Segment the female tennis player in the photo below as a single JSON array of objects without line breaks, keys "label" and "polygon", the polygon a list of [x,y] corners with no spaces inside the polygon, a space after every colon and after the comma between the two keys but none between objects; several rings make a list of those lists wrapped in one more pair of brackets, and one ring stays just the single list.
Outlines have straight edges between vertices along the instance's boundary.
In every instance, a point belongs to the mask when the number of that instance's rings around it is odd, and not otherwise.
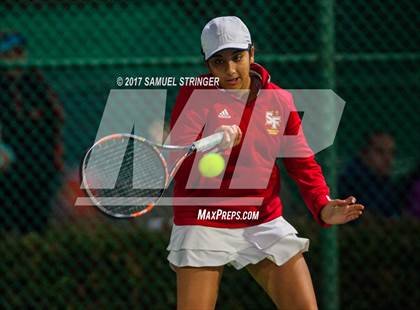
[{"label": "female tennis player", "polygon": [[[293,107],[292,95],[270,81],[270,76],[266,69],[254,62],[254,49],[248,27],[236,16],[226,16],[213,19],[204,28],[201,35],[202,50],[209,73],[201,77],[219,77],[219,87],[184,86],[180,89],[171,118],[171,138],[173,143],[182,145],[189,139],[198,139],[205,123],[205,130],[224,132],[224,139],[221,144],[227,165],[224,174],[219,177],[210,179],[196,175],[195,157],[188,158],[179,169],[175,178],[174,197],[240,197],[259,197],[263,203],[252,205],[229,204],[214,206],[174,205],[174,224],[168,249],[170,266],[177,273],[177,303],[179,309],[214,309],[224,266],[229,264],[237,269],[245,267],[267,293],[279,309],[316,309],[317,305],[311,278],[302,253],[308,250],[309,239],[297,237],[297,230],[282,217],[282,204],[279,197],[280,185],[279,168],[274,165],[264,189],[231,188],[234,178],[234,171],[242,172],[244,179],[255,181],[262,177],[264,162],[271,160],[273,147],[283,134],[292,135],[299,131],[300,119],[296,112],[290,114],[284,133],[280,130],[279,124],[285,111]],[[356,219],[362,214],[363,206],[355,203],[356,198],[331,199],[320,167],[312,156],[284,158],[283,162],[288,172],[297,184],[306,204],[319,224],[324,227],[336,224],[342,224]],[[193,109],[185,107],[197,89],[213,89],[216,99],[214,105],[199,104]],[[260,90],[274,90],[278,100],[268,100],[270,96],[259,98]],[[190,175],[194,185],[210,185],[220,183],[219,189],[207,189],[199,186],[192,189],[189,185]],[[247,148],[244,160],[237,160],[243,147]],[[295,141],[299,146],[307,145],[302,137]],[[242,97],[244,89],[249,96]],[[202,101],[210,100],[203,97]]]}]

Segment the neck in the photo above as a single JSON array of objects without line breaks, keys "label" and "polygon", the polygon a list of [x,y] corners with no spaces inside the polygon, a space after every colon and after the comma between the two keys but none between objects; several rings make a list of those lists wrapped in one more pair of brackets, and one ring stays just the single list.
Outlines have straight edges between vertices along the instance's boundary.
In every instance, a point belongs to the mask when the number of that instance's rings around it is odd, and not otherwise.
[{"label": "neck", "polygon": [[245,81],[243,82],[245,82],[242,88],[243,90],[246,89],[250,89],[251,87],[252,82],[250,81],[252,80],[251,77],[252,76],[248,76],[247,80]]}]

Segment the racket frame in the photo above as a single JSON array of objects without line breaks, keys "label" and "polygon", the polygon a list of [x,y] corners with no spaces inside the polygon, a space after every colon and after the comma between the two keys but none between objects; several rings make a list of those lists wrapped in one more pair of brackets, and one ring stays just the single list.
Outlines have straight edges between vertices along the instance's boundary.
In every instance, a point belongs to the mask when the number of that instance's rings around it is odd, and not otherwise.
[{"label": "racket frame", "polygon": [[[131,218],[141,216],[151,211],[162,196],[168,187],[170,182],[176,173],[178,169],[184,160],[186,158],[196,151],[202,151],[200,152],[208,151],[213,148],[223,140],[223,131],[197,141],[187,146],[163,145],[152,142],[142,137],[126,133],[117,133],[106,136],[100,139],[93,144],[86,153],[83,159],[80,171],[82,181],[83,189],[91,200],[101,211],[110,216],[116,218]],[[156,200],[147,204],[143,210],[131,213],[126,215],[124,214],[114,213],[103,207],[101,203],[96,199],[87,183],[85,171],[85,167],[89,156],[96,147],[109,141],[110,140],[117,140],[122,138],[133,139],[145,144],[149,146],[158,156],[164,168],[165,174],[165,179],[164,186]],[[177,161],[169,174],[167,163],[159,149],[187,151]]]},{"label": "racket frame", "polygon": [[[92,145],[86,153],[82,161],[81,170],[82,188],[91,200],[95,206],[99,208],[104,213],[115,218],[128,218],[137,217],[145,214],[151,211],[155,205],[156,202],[160,199],[168,185],[170,177],[168,169],[166,160],[165,159],[159,150],[159,145],[151,142],[142,137],[130,134],[122,133],[116,133],[104,137],[100,139]],[[159,159],[161,162],[165,172],[165,182],[164,187],[161,191],[159,196],[155,202],[148,203],[143,210],[139,211],[129,214],[125,215],[120,213],[115,213],[110,211],[103,206],[101,202],[97,200],[87,183],[85,171],[87,160],[94,149],[100,145],[105,143],[111,140],[118,140],[123,138],[128,139],[132,139],[137,140],[142,143],[146,144],[157,154]]]}]

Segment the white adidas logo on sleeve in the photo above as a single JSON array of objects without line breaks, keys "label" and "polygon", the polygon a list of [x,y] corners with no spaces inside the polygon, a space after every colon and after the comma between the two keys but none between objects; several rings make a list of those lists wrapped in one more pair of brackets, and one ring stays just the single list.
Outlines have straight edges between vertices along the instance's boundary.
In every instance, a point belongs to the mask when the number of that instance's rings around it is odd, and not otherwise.
[{"label": "white adidas logo on sleeve", "polygon": [[231,117],[231,116],[227,110],[228,109],[225,109],[218,114],[218,118],[230,119]]}]

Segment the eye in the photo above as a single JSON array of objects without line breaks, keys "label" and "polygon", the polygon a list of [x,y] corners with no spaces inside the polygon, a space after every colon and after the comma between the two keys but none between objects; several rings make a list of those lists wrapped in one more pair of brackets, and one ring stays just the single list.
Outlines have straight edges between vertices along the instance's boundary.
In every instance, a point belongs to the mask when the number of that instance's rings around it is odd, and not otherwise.
[{"label": "eye", "polygon": [[233,59],[233,60],[237,62],[241,60],[242,58],[242,54],[238,54],[234,56]]},{"label": "eye", "polygon": [[219,65],[223,64],[223,59],[217,58],[213,60],[213,64],[215,65]]}]

